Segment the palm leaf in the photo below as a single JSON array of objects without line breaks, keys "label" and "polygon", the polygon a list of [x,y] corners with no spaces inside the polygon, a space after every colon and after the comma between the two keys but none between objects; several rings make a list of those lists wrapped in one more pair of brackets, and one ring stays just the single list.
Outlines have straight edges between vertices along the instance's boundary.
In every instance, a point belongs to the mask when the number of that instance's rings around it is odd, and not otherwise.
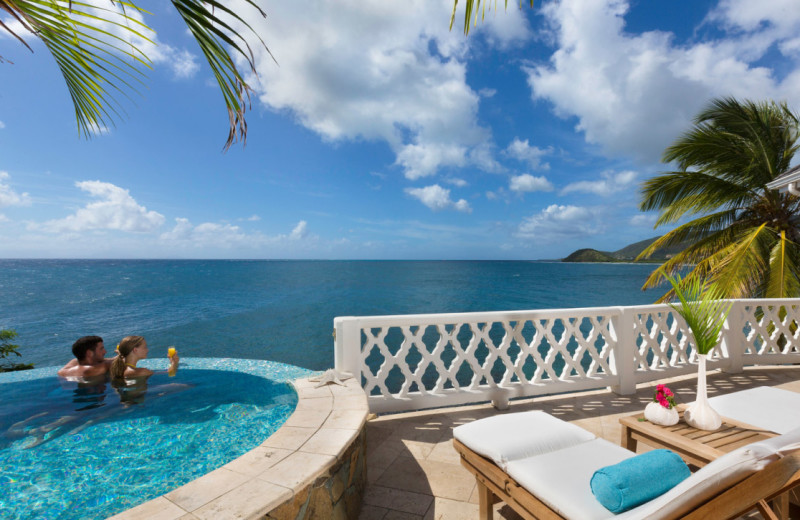
[{"label": "palm leaf", "polygon": [[724,300],[724,292],[719,287],[712,283],[703,283],[699,278],[683,279],[679,276],[673,277],[664,273],[665,278],[669,281],[681,305],[669,304],[685,320],[695,340],[696,351],[702,355],[709,354],[718,343],[723,325],[732,307],[732,303]]},{"label": "palm leaf", "polygon": [[676,171],[666,173],[650,179],[644,182],[641,190],[642,198],[639,209],[646,211],[657,209],[661,211],[657,225],[674,222],[687,213],[703,213],[724,208],[735,208],[745,206],[762,195],[748,187],[702,172],[693,172]]},{"label": "palm leaf", "polygon": [[[697,218],[661,236],[647,247],[636,257],[636,261],[649,258],[660,249],[685,243],[702,241],[719,232],[724,232],[737,223],[738,210],[726,210]],[[724,233],[718,236],[713,240],[721,240],[726,237],[728,243],[732,238],[730,233]]]},{"label": "palm leaf", "polygon": [[[663,273],[675,276],[689,265],[695,266],[686,276],[687,279],[694,278],[713,281],[734,275],[732,255],[750,252],[742,243],[748,241],[754,233],[763,238],[770,236],[766,233],[758,234],[760,228],[756,229],[744,222],[738,222],[711,234],[689,246],[665,262],[661,267],[650,274],[644,284],[643,289],[658,287],[665,279]],[[675,293],[671,290],[659,298],[657,302],[665,302],[675,297]],[[751,266],[753,259],[746,259],[744,265]],[[762,273],[756,269],[754,281]],[[728,287],[727,283],[717,282],[721,287]],[[761,252],[763,247],[759,246],[756,252]],[[740,281],[740,277],[736,274],[736,279]],[[678,232],[680,228],[671,233]]]},{"label": "palm leaf", "polygon": [[[663,173],[643,183],[640,210],[659,210],[656,227],[677,222],[688,215],[699,216],[667,233],[648,247],[638,258],[645,258],[661,247],[690,242],[686,248],[662,265],[663,273],[673,275],[691,264],[695,266],[686,278],[713,282],[730,297],[762,296],[766,294],[785,294],[796,289],[788,284],[797,282],[800,262],[791,260],[800,257],[800,248],[775,249],[779,235],[788,240],[800,240],[799,198],[767,189],[765,184],[787,170],[800,146],[800,123],[785,103],[740,101],[730,98],[716,99],[695,118],[694,126],[664,151],[663,161],[676,163],[679,169]],[[656,286],[664,279],[658,269],[648,277],[643,289]],[[665,298],[673,296],[672,290]]]},{"label": "palm leaf", "polygon": [[[274,59],[268,47],[247,22],[235,12],[215,0],[171,0],[195,38],[207,60],[225,100],[230,124],[229,133],[224,149],[228,149],[235,141],[246,142],[247,126],[244,113],[249,105],[251,88],[244,79],[235,64],[227,48],[244,58],[252,72],[256,74],[255,59],[247,41],[220,17],[215,14],[215,10],[219,10],[226,16],[241,24],[251,33],[256,36],[259,42]],[[253,0],[244,0],[247,4],[256,9],[263,17],[267,16]]]},{"label": "palm leaf", "polygon": [[798,246],[787,239],[785,231],[781,231],[778,240],[773,247],[770,253],[769,268],[769,275],[766,293],[766,297],[771,298],[782,298],[797,297],[800,293],[800,282],[797,275],[798,271],[797,259],[798,255]]},{"label": "palm leaf", "polygon": [[[83,3],[75,2],[70,7],[63,2],[50,0],[16,0],[16,4],[53,56],[63,76],[74,105],[80,133],[87,137],[102,129],[114,125],[114,120],[120,117],[121,108],[109,91],[137,90],[131,84],[131,80],[141,82],[143,72],[140,67],[150,67],[149,59],[130,41],[134,37],[152,43],[143,33],[143,24],[122,10],[114,11],[105,10],[105,16],[101,18],[94,12],[103,10]],[[120,5],[135,12],[145,12],[132,4],[125,3]],[[124,38],[110,32],[115,28],[131,38]]]},{"label": "palm leaf", "polygon": [[[478,11],[481,10],[481,21],[484,21],[486,4],[490,4],[490,10],[491,8],[491,4],[490,0],[465,0],[464,34],[468,35],[470,30],[471,22],[474,12],[474,24],[477,25],[478,17]],[[454,0],[454,4],[450,22],[450,31],[453,25],[459,0]],[[534,4],[534,0],[530,0],[530,7],[533,8]],[[508,0],[505,0],[505,8],[507,11]],[[523,0],[520,0],[519,4],[521,9],[523,4]],[[495,1],[494,9],[497,10],[497,2]]]},{"label": "palm leaf", "polygon": [[[124,111],[111,93],[128,97],[128,92],[137,92],[134,83],[142,83],[143,69],[150,68],[150,62],[136,42],[152,44],[147,35],[152,31],[137,16],[146,12],[130,1],[109,0],[109,9],[79,1],[63,0],[0,0],[0,10],[8,12],[27,29],[40,38],[53,56],[63,76],[74,105],[80,134],[89,137],[99,129],[112,126]],[[264,42],[242,16],[217,0],[171,0],[199,45],[221,90],[229,114],[229,133],[224,148],[228,149],[237,140],[245,142],[247,129],[245,114],[251,89],[237,68],[231,54],[243,56],[253,74],[257,75],[253,53],[246,40],[226,20],[237,23],[273,56]],[[243,0],[265,18],[265,12],[252,0]],[[1,26],[30,48],[21,38],[0,21]]]},{"label": "palm leaf", "polygon": [[772,237],[765,223],[745,234],[730,249],[725,256],[714,266],[710,278],[724,294],[731,298],[740,298],[753,293],[757,288],[768,266],[767,260],[769,247],[765,247],[765,240],[769,241]]}]

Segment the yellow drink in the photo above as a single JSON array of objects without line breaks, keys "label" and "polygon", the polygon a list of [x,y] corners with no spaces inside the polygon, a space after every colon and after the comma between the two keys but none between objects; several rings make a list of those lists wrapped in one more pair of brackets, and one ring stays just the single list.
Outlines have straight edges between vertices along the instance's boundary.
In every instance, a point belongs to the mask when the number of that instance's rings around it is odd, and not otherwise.
[{"label": "yellow drink", "polygon": [[167,354],[169,358],[171,358],[176,354],[176,350],[175,347],[169,347],[168,350]]}]

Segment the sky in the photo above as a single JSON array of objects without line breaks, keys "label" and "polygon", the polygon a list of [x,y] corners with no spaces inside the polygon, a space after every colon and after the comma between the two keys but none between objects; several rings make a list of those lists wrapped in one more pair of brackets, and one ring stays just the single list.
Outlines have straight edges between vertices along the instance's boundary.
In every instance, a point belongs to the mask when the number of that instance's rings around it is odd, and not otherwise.
[{"label": "sky", "polygon": [[28,35],[34,53],[0,30],[0,258],[452,259],[557,259],[585,246],[609,252],[669,230],[655,227],[656,214],[638,211],[641,183],[671,167],[659,161],[664,149],[691,126],[692,118],[715,97],[784,101],[800,112],[800,13],[795,0],[581,0],[537,1],[533,9],[509,2],[508,11],[490,12],[465,38],[458,21],[449,31],[452,0],[315,0],[311,2],[262,2],[265,20],[239,0],[230,3],[263,39],[275,60],[259,45],[252,46],[259,77],[248,77],[253,88],[246,143],[222,152],[228,130],[227,113],[207,63],[169,2],[141,2],[152,13],[143,19],[155,29],[146,86],[122,102],[127,115],[89,140],[79,135],[70,96],[54,61],[40,42]]}]

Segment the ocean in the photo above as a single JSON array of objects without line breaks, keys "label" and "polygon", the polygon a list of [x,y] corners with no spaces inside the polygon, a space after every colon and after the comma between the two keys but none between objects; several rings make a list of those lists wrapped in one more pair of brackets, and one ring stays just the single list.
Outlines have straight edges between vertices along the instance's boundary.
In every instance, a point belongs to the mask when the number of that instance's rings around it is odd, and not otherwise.
[{"label": "ocean", "polygon": [[145,336],[150,347],[150,357],[165,357],[167,346],[175,346],[182,357],[224,357],[271,360],[320,371],[333,366],[333,319],[338,316],[440,313],[652,304],[664,290],[642,291],[641,287],[655,264],[582,264],[551,262],[501,261],[265,261],[213,260],[0,260],[0,327],[17,330],[21,356],[10,361],[34,363],[37,368],[65,364],[71,357],[71,342],[83,335],[102,335],[110,354],[122,337],[133,334]]}]

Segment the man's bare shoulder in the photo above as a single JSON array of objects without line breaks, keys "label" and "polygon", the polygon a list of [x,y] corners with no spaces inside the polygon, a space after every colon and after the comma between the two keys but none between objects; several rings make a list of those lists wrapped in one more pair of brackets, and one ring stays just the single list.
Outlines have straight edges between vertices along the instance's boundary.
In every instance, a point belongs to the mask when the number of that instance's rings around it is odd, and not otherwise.
[{"label": "man's bare shoulder", "polygon": [[77,359],[72,359],[63,367],[57,372],[58,375],[64,377],[71,375],[74,370],[79,367]]},{"label": "man's bare shoulder", "polygon": [[69,364],[57,372],[58,375],[62,377],[91,377],[104,374],[107,372],[108,368],[104,362],[97,365],[80,365],[76,364],[70,367]]}]

